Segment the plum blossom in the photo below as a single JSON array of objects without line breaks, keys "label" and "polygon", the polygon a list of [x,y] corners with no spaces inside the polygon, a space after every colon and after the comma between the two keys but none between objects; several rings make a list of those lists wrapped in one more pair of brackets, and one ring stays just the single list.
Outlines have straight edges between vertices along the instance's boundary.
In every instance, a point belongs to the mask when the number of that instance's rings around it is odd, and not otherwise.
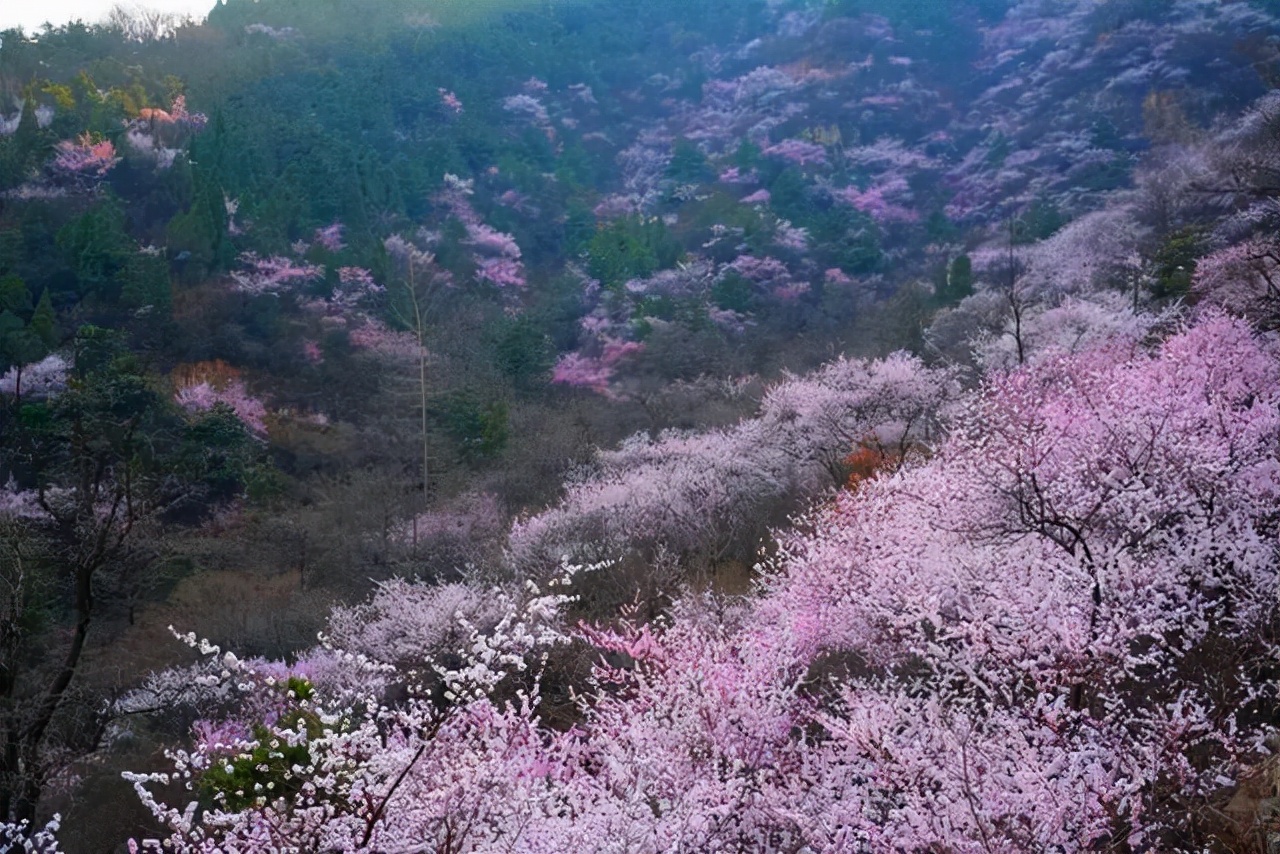
[{"label": "plum blossom", "polygon": [[1196,264],[1192,287],[1193,292],[1206,303],[1226,310],[1241,313],[1272,326],[1280,317],[1280,244],[1271,236],[1256,236],[1218,250],[1203,258]]},{"label": "plum blossom", "polygon": [[47,511],[41,506],[39,494],[34,490],[21,490],[11,475],[8,480],[0,489],[0,519],[15,519],[42,520],[48,517]]},{"label": "plum blossom", "polygon": [[349,340],[352,345],[392,359],[417,360],[425,354],[424,349],[415,334],[406,330],[394,330],[375,317],[363,316],[360,324],[351,329],[348,334]]},{"label": "plum blossom", "polygon": [[60,814],[55,814],[48,822],[38,829],[26,821],[16,824],[0,821],[0,846],[8,851],[21,852],[21,854],[64,854],[57,837],[61,825],[62,819]]},{"label": "plum blossom", "polygon": [[771,292],[791,284],[792,280],[790,272],[783,262],[770,256],[740,255],[724,268],[724,273],[735,273],[755,285],[757,289],[763,292]]},{"label": "plum blossom", "polygon": [[253,433],[259,437],[265,437],[268,432],[266,422],[267,411],[261,400],[249,394],[242,379],[232,378],[216,384],[208,379],[179,388],[175,396],[175,403],[191,412],[206,412],[218,405],[224,405],[230,408],[241,422]]},{"label": "plum blossom", "polygon": [[57,354],[51,354],[37,362],[22,366],[11,367],[7,372],[0,376],[0,395],[14,396],[20,392],[24,399],[46,399],[57,395],[66,388],[69,365],[63,357]]},{"label": "plum blossom", "polygon": [[826,166],[828,161],[826,151],[823,146],[802,140],[794,139],[786,139],[781,142],[768,146],[762,152],[767,155],[779,157],[802,166],[807,165],[813,165]]},{"label": "plum blossom", "polygon": [[552,378],[553,383],[588,389],[607,397],[615,397],[610,385],[615,369],[623,359],[643,351],[644,344],[603,337],[600,355],[590,356],[577,352],[561,355],[553,369]]},{"label": "plum blossom", "polygon": [[737,167],[735,166],[722,170],[718,176],[718,180],[723,183],[734,184],[743,184],[756,183],[760,180],[758,175],[754,170],[744,173]]},{"label": "plum blossom", "polygon": [[[936,425],[934,413],[955,392],[948,372],[928,370],[918,360],[899,354],[880,361],[840,360],[811,375],[781,381],[766,394],[757,416],[729,428],[704,432],[669,431],[656,437],[637,435],[616,450],[599,452],[595,466],[571,483],[561,504],[512,526],[512,557],[525,567],[554,562],[564,553],[595,559],[658,543],[682,553],[720,554],[780,502],[843,481],[842,461],[855,442],[871,437],[882,447],[908,450],[927,439]],[[598,364],[573,363],[586,383],[598,379]]]},{"label": "plum blossom", "polygon": [[120,161],[113,144],[108,140],[94,142],[90,136],[86,134],[73,141],[67,140],[60,142],[57,146],[57,153],[52,163],[53,168],[59,173],[74,177],[101,179]]},{"label": "plum blossom", "polygon": [[775,244],[782,248],[802,253],[807,252],[809,245],[809,234],[807,229],[794,227],[788,220],[779,220],[775,226],[774,239]]},{"label": "plum blossom", "polygon": [[448,209],[465,227],[467,235],[463,242],[474,249],[472,258],[476,266],[476,280],[490,283],[502,288],[523,288],[526,284],[526,273],[520,260],[522,252],[513,236],[496,230],[483,221],[472,205],[469,198],[474,191],[473,182],[451,174],[445,174],[445,188],[437,195],[437,201]]},{"label": "plum blossom", "polygon": [[316,229],[314,235],[315,243],[330,252],[340,252],[346,245],[343,240],[345,226],[337,221],[329,225]]},{"label": "plum blossom", "polygon": [[504,99],[502,103],[503,109],[509,112],[526,118],[539,128],[550,129],[550,117],[544,104],[535,97],[527,94],[518,94]]},{"label": "plum blossom", "polygon": [[299,264],[284,256],[261,257],[253,252],[245,252],[238,257],[245,269],[230,273],[237,291],[253,295],[267,295],[276,296],[293,291],[322,277],[324,271],[315,265]]},{"label": "plum blossom", "polygon": [[463,113],[463,104],[454,92],[440,87],[438,91],[442,104],[455,115]]},{"label": "plum blossom", "polygon": [[370,271],[361,267],[345,266],[338,269],[339,283],[328,300],[330,306],[343,310],[349,310],[385,291],[385,287],[377,283]]},{"label": "plum blossom", "polygon": [[880,223],[903,222],[908,223],[918,221],[919,216],[914,210],[889,200],[886,196],[909,197],[905,179],[899,178],[874,185],[862,191],[855,187],[846,187],[833,192],[833,197],[837,200],[867,214]]}]

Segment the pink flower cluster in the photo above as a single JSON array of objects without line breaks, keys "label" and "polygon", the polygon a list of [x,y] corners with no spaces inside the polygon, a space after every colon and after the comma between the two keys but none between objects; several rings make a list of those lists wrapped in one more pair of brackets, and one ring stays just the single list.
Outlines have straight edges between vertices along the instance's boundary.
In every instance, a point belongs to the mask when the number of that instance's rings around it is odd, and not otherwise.
[{"label": "pink flower cluster", "polygon": [[438,88],[438,93],[440,97],[442,104],[455,115],[463,113],[463,104],[454,92],[443,88]]},{"label": "pink flower cluster", "polygon": [[775,156],[802,166],[809,165],[825,166],[828,162],[825,148],[820,145],[802,140],[789,138],[765,148],[762,153],[771,156]]},{"label": "pink flower cluster", "polygon": [[[311,762],[285,771],[296,796],[249,791],[241,809],[169,807],[155,793],[172,775],[129,775],[144,803],[169,832],[168,851],[252,850],[264,846],[351,852],[432,847],[483,851],[518,838],[521,851],[597,850],[600,840],[624,839],[632,850],[996,851],[1077,850],[1118,842],[1127,849],[1194,850],[1163,842],[1194,838],[1198,816],[1230,792],[1245,765],[1263,761],[1272,694],[1254,670],[1274,659],[1277,603],[1275,507],[1280,498],[1280,358],[1243,323],[1210,315],[1151,349],[1108,345],[995,377],[950,415],[948,435],[930,434],[951,382],[906,355],[875,363],[844,362],[771,393],[761,418],[737,428],[639,438],[603,459],[601,477],[578,484],[564,503],[595,514],[597,534],[660,529],[704,538],[724,533],[739,498],[795,488],[797,473],[817,466],[815,435],[897,443],[906,455],[810,515],[783,540],[755,593],[734,601],[690,594],[649,625],[627,613],[603,626],[562,627],[572,576],[554,573],[518,594],[391,582],[364,606],[336,611],[330,626],[337,648],[309,654],[300,668],[249,664],[204,643],[212,686],[240,686],[248,721],[267,719],[267,733],[235,749],[271,743],[305,746]],[[542,719],[540,660],[570,639],[601,654],[575,702],[578,724],[566,730]],[[229,755],[204,745],[170,755],[179,779],[198,778]],[[302,673],[315,681],[312,698],[287,697],[280,680]],[[516,538],[550,533],[558,522],[547,517],[517,525]],[[286,730],[284,709],[301,711],[320,725]],[[396,704],[377,702],[377,686],[399,685]],[[246,731],[229,725],[205,728],[223,742]]]},{"label": "pink flower cluster", "polygon": [[0,395],[21,396],[28,399],[49,398],[62,392],[66,387],[69,370],[69,366],[65,359],[56,354],[51,354],[38,362],[12,367],[0,377]]},{"label": "pink flower cluster", "polygon": [[561,356],[553,369],[552,382],[590,390],[608,397],[615,396],[610,386],[614,371],[620,362],[627,357],[642,352],[644,344],[605,337],[603,341],[603,347],[598,355],[590,356],[577,352],[568,353]]},{"label": "pink flower cluster", "polygon": [[853,186],[834,191],[833,196],[837,200],[867,214],[880,223],[902,222],[907,223],[919,221],[918,212],[888,199],[893,196],[900,198],[910,197],[905,179],[898,178],[878,183],[863,191]]},{"label": "pink flower cluster", "polygon": [[330,252],[340,252],[346,245],[343,240],[345,228],[343,224],[336,222],[330,225],[316,229],[314,239],[317,244]]},{"label": "pink flower cluster", "polygon": [[47,518],[48,514],[40,504],[38,494],[32,490],[20,490],[12,477],[7,481],[0,489],[0,519],[19,519],[38,520]]},{"label": "pink flower cluster", "polygon": [[425,351],[414,334],[407,331],[390,329],[384,322],[372,317],[365,317],[362,323],[350,331],[349,340],[352,345],[385,356],[396,359],[417,359],[424,355]]},{"label": "pink flower cluster", "polygon": [[756,183],[760,180],[758,174],[753,170],[744,174],[737,166],[725,169],[719,174],[718,179],[721,183],[736,184],[741,184]]},{"label": "pink flower cluster", "polygon": [[477,280],[488,282],[502,288],[522,288],[527,284],[524,268],[520,261],[522,252],[512,235],[498,231],[484,222],[471,204],[469,197],[473,191],[472,182],[463,180],[453,175],[445,175],[445,188],[436,197],[465,227],[467,236],[464,242],[475,250],[473,254]]},{"label": "pink flower cluster", "polygon": [[1197,263],[1192,284],[1193,293],[1207,303],[1229,311],[1241,313],[1269,325],[1274,325],[1280,318],[1280,242],[1270,235],[1256,236],[1213,252]]},{"label": "pink flower cluster", "polygon": [[147,123],[152,127],[167,125],[175,125],[193,132],[200,132],[207,124],[207,116],[201,113],[191,113],[187,111],[185,95],[178,95],[174,100],[169,112],[159,108],[146,107],[139,110],[138,121]]},{"label": "pink flower cluster", "polygon": [[363,267],[345,266],[338,269],[339,284],[329,299],[330,305],[338,309],[349,310],[377,295],[385,292],[385,287],[375,281],[371,272]]},{"label": "pink flower cluster", "polygon": [[242,380],[230,379],[217,388],[207,380],[180,388],[175,397],[177,404],[190,412],[206,412],[218,405],[228,406],[248,429],[261,438],[267,434],[266,409],[261,400],[249,394]]},{"label": "pink flower cluster", "polygon": [[550,118],[545,106],[537,98],[527,94],[518,94],[504,99],[502,106],[508,112],[525,117],[538,127],[546,129],[550,129]]},{"label": "pink flower cluster", "polygon": [[477,267],[476,276],[479,281],[486,281],[500,288],[523,288],[527,283],[523,267],[518,261],[504,257],[480,258],[476,261]]},{"label": "pink flower cluster", "polygon": [[52,165],[57,172],[76,177],[101,178],[119,162],[114,146],[108,139],[95,143],[87,134],[74,141],[66,140],[57,144],[57,152]]},{"label": "pink flower cluster", "polygon": [[790,272],[783,262],[770,256],[740,255],[724,268],[725,272],[735,273],[755,285],[758,290],[765,293],[781,292],[793,284]]},{"label": "pink flower cluster", "polygon": [[308,264],[299,264],[284,256],[259,257],[255,252],[244,252],[238,258],[246,269],[232,273],[231,277],[237,290],[254,295],[278,295],[315,281],[323,276],[323,268]]}]

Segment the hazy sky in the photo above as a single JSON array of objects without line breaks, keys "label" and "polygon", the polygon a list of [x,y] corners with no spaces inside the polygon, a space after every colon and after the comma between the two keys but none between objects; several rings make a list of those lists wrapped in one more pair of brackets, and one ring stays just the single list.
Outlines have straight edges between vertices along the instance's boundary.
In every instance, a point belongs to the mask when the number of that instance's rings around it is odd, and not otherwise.
[{"label": "hazy sky", "polygon": [[171,12],[188,13],[201,18],[215,5],[215,0],[147,0],[142,4],[118,0],[0,0],[0,30],[20,25],[29,31],[37,30],[46,20],[58,26],[78,18],[90,23],[99,22],[114,5],[134,6],[141,5],[153,9]]}]

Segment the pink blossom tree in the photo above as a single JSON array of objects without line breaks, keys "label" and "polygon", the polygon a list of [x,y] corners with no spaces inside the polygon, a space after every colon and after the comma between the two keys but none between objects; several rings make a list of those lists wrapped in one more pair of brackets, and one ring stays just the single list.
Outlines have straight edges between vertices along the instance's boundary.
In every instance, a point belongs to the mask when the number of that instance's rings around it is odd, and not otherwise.
[{"label": "pink blossom tree", "polygon": [[512,558],[521,566],[556,565],[564,553],[594,560],[613,557],[632,548],[659,545],[700,558],[722,556],[741,546],[775,507],[844,481],[842,461],[857,443],[868,438],[906,454],[917,450],[930,438],[937,409],[954,392],[947,372],[933,371],[901,353],[876,363],[842,359],[809,376],[791,378],[768,391],[758,416],[733,427],[701,433],[674,430],[655,437],[635,436],[616,450],[599,452],[595,469],[571,484],[561,504],[515,524],[511,537]]},{"label": "pink blossom tree", "polygon": [[262,438],[268,433],[266,422],[267,411],[261,400],[248,392],[242,380],[231,379],[218,385],[206,380],[179,388],[175,396],[177,404],[190,412],[206,412],[219,405],[228,406],[236,416],[251,432]]},{"label": "pink blossom tree", "polygon": [[338,268],[338,287],[335,288],[328,301],[331,307],[341,310],[351,310],[386,292],[385,287],[377,283],[370,271],[361,267],[345,266]]},{"label": "pink blossom tree", "polygon": [[346,245],[343,239],[346,227],[340,222],[336,222],[315,230],[314,239],[316,244],[333,253],[340,252]]},{"label": "pink blossom tree", "polygon": [[320,278],[324,270],[314,265],[297,263],[287,257],[275,256],[264,258],[252,252],[245,252],[238,258],[245,268],[230,274],[237,291],[253,295],[278,295],[291,292]]},{"label": "pink blossom tree", "polygon": [[596,355],[586,355],[581,352],[574,352],[561,355],[553,369],[552,378],[553,383],[588,389],[607,397],[614,397],[615,393],[610,386],[615,368],[626,358],[643,351],[644,345],[638,342],[625,341],[605,336],[601,338],[600,352]]},{"label": "pink blossom tree", "polygon": [[902,222],[915,222],[920,218],[915,211],[903,204],[889,200],[896,197],[901,201],[906,201],[910,196],[905,180],[899,179],[874,185],[864,190],[854,187],[847,187],[832,193],[836,200],[867,214],[881,223]]},{"label": "pink blossom tree", "polygon": [[390,359],[416,363],[421,358],[426,357],[427,352],[413,331],[393,329],[377,318],[365,316],[360,323],[349,331],[349,339],[352,345]]},{"label": "pink blossom tree", "polygon": [[770,156],[775,156],[801,166],[810,165],[825,166],[828,162],[825,148],[820,145],[802,140],[794,139],[786,139],[763,149],[763,153]]},{"label": "pink blossom tree", "polygon": [[[194,750],[172,752],[173,772],[130,776],[152,813],[168,828],[168,850],[209,852],[267,845],[353,852],[429,847],[448,850],[715,850],[1022,851],[1044,849],[1204,850],[1199,821],[1249,763],[1261,759],[1273,695],[1258,670],[1275,655],[1276,594],[1274,508],[1280,500],[1280,358],[1242,322],[1208,315],[1152,349],[1108,344],[995,376],[953,416],[951,434],[814,512],[783,542],[757,595],[735,602],[688,595],[661,621],[563,629],[564,596],[530,588],[476,621],[472,592],[399,586],[376,595],[367,612],[337,615],[333,627],[360,652],[316,651],[293,668],[244,662],[206,644],[211,685],[229,685],[247,698],[248,719],[203,727]],[[579,697],[579,721],[567,731],[540,718],[539,660],[571,635],[604,653]],[[418,656],[394,627],[401,623],[434,648],[452,602],[465,649],[456,665],[388,666]],[[781,445],[804,432],[812,396],[797,388],[770,405]],[[867,398],[869,377],[896,389],[911,360],[843,367]],[[149,788],[156,784],[188,785],[214,804],[204,811],[166,805]],[[673,435],[631,450],[659,464],[698,439]],[[610,520],[639,510],[633,481],[616,485]],[[340,686],[403,684],[398,703]],[[432,683],[443,690],[439,704],[423,701]]]},{"label": "pink blossom tree", "polygon": [[[426,672],[405,672],[408,700],[394,705],[371,696],[326,689],[327,678],[309,679],[326,660],[372,686],[395,675],[387,661],[347,651],[334,655],[323,650],[291,667],[242,660],[190,635],[184,639],[209,659],[209,687],[244,696],[249,720],[232,718],[197,728],[201,737],[192,750],[171,752],[172,772],[125,775],[169,836],[130,844],[133,850],[219,851],[277,847],[350,852],[401,849],[430,840],[433,849],[478,851],[500,839],[513,838],[536,817],[552,815],[565,798],[556,790],[578,738],[571,733],[545,739],[534,718],[540,688],[519,688],[520,678],[546,651],[567,641],[560,614],[573,597],[528,586],[516,595],[492,592],[486,629],[470,622],[465,606],[451,615],[439,608],[444,591],[418,598],[388,597],[384,605],[405,616],[420,602],[438,619],[454,622],[468,649],[456,664],[429,661]],[[197,813],[196,801],[184,808],[166,805],[148,786],[175,783],[210,799],[212,807]],[[334,628],[347,639],[370,643],[380,655],[390,651],[372,626],[342,630],[346,617],[339,613]],[[444,709],[427,693],[428,684],[442,689]],[[575,569],[552,580],[552,589],[568,584]]]},{"label": "pink blossom tree", "polygon": [[[828,757],[843,778],[808,777],[793,797],[828,799],[811,820],[820,848],[851,832],[871,847],[922,849],[968,841],[981,850],[1025,850],[1028,846],[1119,843],[1178,847],[1174,840],[1189,841],[1188,810],[1232,779],[1255,749],[1247,711],[1267,702],[1262,686],[1245,674],[1255,656],[1270,654],[1265,627],[1275,615],[1274,539],[1260,527],[1276,492],[1276,356],[1238,322],[1213,317],[1166,342],[1156,354],[1115,346],[1049,361],[997,380],[971,407],[933,460],[847,495],[784,551],[792,554],[762,608],[790,628],[794,642],[821,657],[856,654],[866,664],[868,679],[845,683],[842,702],[819,718],[830,736]],[[1234,650],[1230,692],[1219,693],[1222,645]]]},{"label": "pink blossom tree", "polygon": [[50,354],[39,361],[31,364],[12,367],[0,377],[0,394],[29,399],[51,398],[66,389],[69,366],[64,358],[57,354]]},{"label": "pink blossom tree", "polygon": [[75,140],[64,140],[57,145],[57,152],[51,164],[55,173],[71,180],[81,182],[85,181],[94,182],[101,180],[120,161],[113,144],[108,140],[95,141],[86,134]]},{"label": "pink blossom tree", "polygon": [[1197,262],[1191,291],[1205,303],[1229,311],[1240,313],[1270,327],[1275,326],[1280,319],[1280,246],[1271,236],[1254,237],[1216,251]]},{"label": "pink blossom tree", "polygon": [[440,87],[438,90],[442,105],[455,115],[463,113],[463,105],[461,101],[454,92]]},{"label": "pink blossom tree", "polygon": [[526,273],[520,260],[522,251],[512,235],[498,231],[485,223],[471,204],[470,197],[474,191],[472,182],[448,173],[445,177],[445,187],[436,197],[436,201],[448,209],[465,227],[467,234],[464,242],[472,247],[477,280],[488,282],[500,288],[523,288],[526,284]]}]

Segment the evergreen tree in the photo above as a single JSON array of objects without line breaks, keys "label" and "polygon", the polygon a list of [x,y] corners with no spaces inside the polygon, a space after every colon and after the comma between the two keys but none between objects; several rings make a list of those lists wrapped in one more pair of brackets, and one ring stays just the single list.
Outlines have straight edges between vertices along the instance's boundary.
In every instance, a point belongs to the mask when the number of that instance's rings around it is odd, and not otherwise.
[{"label": "evergreen tree", "polygon": [[29,325],[46,347],[51,348],[57,344],[57,335],[56,314],[53,308],[49,290],[45,288],[33,312]]}]

